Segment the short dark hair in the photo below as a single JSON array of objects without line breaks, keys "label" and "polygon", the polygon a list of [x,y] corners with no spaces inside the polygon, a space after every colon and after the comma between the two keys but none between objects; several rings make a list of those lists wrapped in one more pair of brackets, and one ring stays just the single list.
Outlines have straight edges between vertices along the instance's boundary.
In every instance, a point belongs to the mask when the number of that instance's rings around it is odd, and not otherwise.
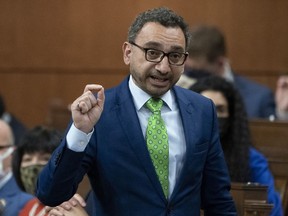
[{"label": "short dark hair", "polygon": [[15,178],[17,183],[21,190],[25,191],[25,189],[22,181],[20,172],[21,164],[23,157],[23,155],[27,153],[31,154],[39,152],[40,153],[48,153],[52,154],[52,153],[57,147],[60,143],[61,141],[62,135],[58,130],[51,128],[39,125],[33,128],[25,133],[19,144],[15,150],[13,154],[12,166],[13,174]]},{"label": "short dark hair", "polygon": [[189,56],[192,57],[205,57],[208,62],[212,62],[216,60],[218,56],[226,56],[227,52],[226,49],[226,45],[225,38],[223,34],[220,30],[220,29],[215,26],[205,25],[199,25],[191,29],[191,36],[190,45],[188,49]]},{"label": "short dark hair", "polygon": [[128,41],[131,42],[135,42],[135,40],[139,32],[147,22],[152,22],[158,23],[166,27],[180,27],[184,34],[186,43],[186,50],[189,46],[190,38],[190,33],[188,24],[186,23],[182,17],[178,15],[173,11],[165,7],[161,7],[149,10],[143,12],[138,15],[129,28],[128,35]]}]

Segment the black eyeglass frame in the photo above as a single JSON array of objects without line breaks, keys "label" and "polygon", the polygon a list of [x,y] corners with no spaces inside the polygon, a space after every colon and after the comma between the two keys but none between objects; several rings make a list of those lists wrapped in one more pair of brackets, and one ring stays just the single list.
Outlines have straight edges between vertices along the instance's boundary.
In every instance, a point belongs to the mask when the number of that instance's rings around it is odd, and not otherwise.
[{"label": "black eyeglass frame", "polygon": [[[150,62],[155,63],[159,63],[163,60],[165,56],[167,56],[169,64],[175,66],[180,66],[184,64],[186,59],[187,59],[188,55],[187,51],[186,53],[176,52],[171,52],[167,53],[161,50],[156,49],[152,48],[145,48],[141,46],[140,46],[134,42],[128,42],[131,44],[137,47],[143,51],[145,52],[145,59]],[[148,60],[147,56],[147,52],[150,50],[152,50],[162,53],[162,54],[159,60],[156,61],[152,60]],[[168,57],[172,54],[176,54],[174,53],[179,54],[184,56],[183,61],[183,62],[175,64],[175,63],[170,62],[170,58]]]},{"label": "black eyeglass frame", "polygon": [[7,145],[0,146],[0,152],[1,150],[14,146],[12,144],[5,144]]}]

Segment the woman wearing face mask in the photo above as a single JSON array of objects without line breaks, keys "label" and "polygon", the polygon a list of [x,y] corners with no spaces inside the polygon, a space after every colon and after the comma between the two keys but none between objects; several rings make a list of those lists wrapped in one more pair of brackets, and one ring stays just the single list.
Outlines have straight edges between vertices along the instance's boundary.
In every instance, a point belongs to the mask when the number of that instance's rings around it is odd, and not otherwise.
[{"label": "woman wearing face mask", "polygon": [[269,169],[267,159],[260,152],[253,148],[248,123],[247,116],[242,99],[238,92],[231,83],[220,77],[209,76],[198,80],[190,89],[203,95],[211,99],[215,104],[217,115],[221,142],[230,174],[231,180],[233,182],[257,182],[268,186],[268,202],[274,204],[274,207],[269,215],[278,216],[283,215],[280,197],[274,186],[274,179],[272,174]]},{"label": "woman wearing face mask", "polygon": [[[35,187],[38,175],[42,169],[48,161],[52,153],[57,146],[61,139],[61,135],[58,131],[50,129],[41,126],[37,126],[26,133],[14,153],[12,163],[13,173],[15,177],[17,183],[22,190],[29,193],[34,195]],[[19,215],[31,215],[29,211],[33,209],[32,215],[44,215],[45,211],[44,206],[38,202],[36,198],[29,202],[28,202]]]},{"label": "woman wearing face mask", "polygon": [[[29,193],[34,195],[35,192],[36,182],[39,174],[50,158],[51,154],[56,148],[60,142],[61,138],[61,135],[59,131],[41,126],[37,126],[26,133],[14,153],[12,165],[13,169],[13,173],[15,177],[17,183],[22,190]],[[48,214],[45,211],[45,206],[39,202],[37,197],[26,204],[18,216],[43,216]],[[77,194],[76,199],[80,203],[84,200]]]}]

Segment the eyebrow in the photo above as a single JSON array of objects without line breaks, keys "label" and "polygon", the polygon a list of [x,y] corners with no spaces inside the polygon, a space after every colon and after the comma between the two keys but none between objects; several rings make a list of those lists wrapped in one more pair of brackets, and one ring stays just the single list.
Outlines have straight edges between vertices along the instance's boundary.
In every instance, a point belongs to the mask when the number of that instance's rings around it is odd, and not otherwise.
[{"label": "eyebrow", "polygon": [[[152,48],[162,50],[161,47],[162,49],[162,45],[160,43],[152,41],[150,41],[146,43],[145,42],[143,46],[148,46],[148,47],[150,46]],[[177,45],[173,45],[172,47],[171,45],[171,51],[185,52],[185,49],[182,47]]]},{"label": "eyebrow", "polygon": [[225,111],[227,107],[228,108],[227,106],[221,104],[219,105],[214,106],[216,107],[216,110],[221,109],[221,110],[225,109]]}]

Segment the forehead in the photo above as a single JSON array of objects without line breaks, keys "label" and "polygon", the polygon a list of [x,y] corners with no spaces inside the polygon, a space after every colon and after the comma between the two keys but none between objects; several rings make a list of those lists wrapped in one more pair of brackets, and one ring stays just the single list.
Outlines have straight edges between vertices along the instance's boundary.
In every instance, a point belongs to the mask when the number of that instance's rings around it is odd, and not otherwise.
[{"label": "forehead", "polygon": [[164,47],[167,46],[174,46],[178,47],[185,48],[186,43],[185,42],[185,37],[183,32],[181,28],[179,27],[166,27],[158,23],[152,22],[147,22],[139,32],[136,38],[137,42],[140,42],[144,44],[152,41],[158,43]]},{"label": "forehead", "polygon": [[29,157],[33,157],[40,158],[44,156],[50,156],[51,154],[52,153],[44,152],[35,152],[31,153],[24,153],[23,156],[24,158]]},{"label": "forehead", "polygon": [[226,99],[222,93],[218,91],[208,90],[201,92],[202,95],[206,97],[211,99],[214,103],[216,105],[223,105],[227,106],[228,104],[227,100]]}]

